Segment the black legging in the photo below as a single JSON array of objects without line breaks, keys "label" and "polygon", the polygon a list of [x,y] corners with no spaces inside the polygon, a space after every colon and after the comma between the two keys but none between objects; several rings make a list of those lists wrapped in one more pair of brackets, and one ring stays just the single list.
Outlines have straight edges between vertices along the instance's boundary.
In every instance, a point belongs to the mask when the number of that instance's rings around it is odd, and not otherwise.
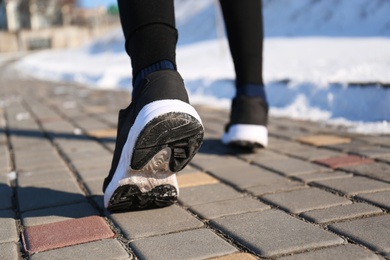
[{"label": "black legging", "polygon": [[[163,60],[170,60],[176,68],[175,52],[178,35],[175,25],[174,7],[173,0],[118,0],[121,21],[126,41],[126,50],[131,58],[133,69],[133,76],[137,75],[140,70],[157,62]],[[262,70],[263,35],[262,12],[262,7],[261,0],[220,0],[228,36],[229,44],[236,71],[236,84],[238,87],[244,84],[263,84]]]}]

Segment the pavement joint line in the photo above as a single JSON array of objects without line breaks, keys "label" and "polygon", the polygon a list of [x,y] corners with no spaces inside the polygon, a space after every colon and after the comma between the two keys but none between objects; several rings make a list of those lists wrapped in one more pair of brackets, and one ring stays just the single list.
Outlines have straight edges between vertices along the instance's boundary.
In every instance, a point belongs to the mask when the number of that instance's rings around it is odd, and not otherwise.
[{"label": "pavement joint line", "polygon": [[9,153],[10,168],[12,168],[8,170],[15,172],[15,178],[10,180],[10,185],[12,189],[12,210],[15,215],[15,222],[19,239],[17,245],[22,257],[25,257],[27,254],[22,243],[19,241],[22,241],[23,233],[24,228],[21,222],[21,216],[19,206],[17,193],[16,189],[17,187],[18,173],[16,169],[14,151],[10,137],[9,124],[8,125],[9,120],[5,111],[6,107],[2,111],[5,122],[4,130],[6,139],[6,142]]}]

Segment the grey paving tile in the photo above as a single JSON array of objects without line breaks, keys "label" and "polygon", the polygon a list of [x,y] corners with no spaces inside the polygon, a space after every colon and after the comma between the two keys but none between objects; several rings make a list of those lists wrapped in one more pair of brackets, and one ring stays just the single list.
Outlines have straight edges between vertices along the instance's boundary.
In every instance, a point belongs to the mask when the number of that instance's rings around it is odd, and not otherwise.
[{"label": "grey paving tile", "polygon": [[379,214],[384,212],[380,209],[371,205],[363,203],[356,203],[354,204],[338,206],[329,208],[309,211],[301,214],[301,216],[313,222],[322,224],[323,223],[333,222],[360,217]]},{"label": "grey paving tile", "polygon": [[290,179],[275,175],[274,177],[265,179],[263,180],[262,184],[255,186],[247,188],[245,190],[256,196],[278,192],[295,190],[305,188],[304,184],[301,183],[297,181],[290,180]]},{"label": "grey paving tile", "polygon": [[309,149],[300,149],[302,150],[291,151],[290,155],[296,157],[300,158],[305,160],[312,161],[319,159],[323,159],[333,157],[337,157],[343,155],[342,153],[330,150],[322,149],[311,148]]},{"label": "grey paving tile", "polygon": [[232,188],[226,185],[219,183],[215,184],[205,185],[200,186],[190,187],[180,189],[179,198],[180,203],[185,204],[183,205],[191,206],[208,203],[219,201],[234,199],[242,197],[242,194],[236,191]]},{"label": "grey paving tile", "polygon": [[226,168],[233,167],[237,165],[246,165],[246,163],[232,156],[228,156],[214,155],[209,154],[197,153],[194,157],[191,162],[191,164],[202,169],[206,171],[212,170],[218,168]]},{"label": "grey paving tile", "polygon": [[3,209],[7,209],[12,207],[12,200],[13,192],[11,187],[9,186],[8,179],[5,174],[4,176],[3,174],[0,184],[0,210]]},{"label": "grey paving tile", "polygon": [[341,169],[359,174],[359,175],[363,175],[381,180],[385,181],[390,183],[390,174],[388,174],[390,171],[390,165],[385,163],[381,163],[377,163],[367,164],[351,166],[343,167]]},{"label": "grey paving tile", "polygon": [[93,260],[97,260],[116,259],[120,260],[129,259],[133,259],[133,257],[129,255],[120,243],[115,239],[107,239],[73,246],[72,246],[51,250],[34,254],[28,259],[35,260],[44,260],[61,259],[72,260],[76,259]]},{"label": "grey paving tile", "polygon": [[90,179],[84,181],[86,187],[88,191],[92,196],[103,195],[104,195],[103,190],[102,192],[103,180],[105,179]]},{"label": "grey paving tile", "polygon": [[325,172],[310,174],[305,174],[297,176],[295,178],[305,183],[309,183],[315,181],[330,180],[334,179],[349,178],[353,176],[353,174],[351,173],[347,173],[339,171],[331,171],[329,172]]},{"label": "grey paving tile", "polygon": [[357,194],[366,193],[370,193],[374,192],[390,190],[390,184],[370,179],[363,177],[354,177],[350,178],[333,180],[328,180],[318,181],[314,182],[318,185],[329,188],[342,193],[349,196],[353,196]]},{"label": "grey paving tile", "polygon": [[104,178],[108,175],[109,169],[105,167],[100,167],[102,168],[86,169],[77,169],[77,171],[81,178],[84,180],[96,179],[100,179]]},{"label": "grey paving tile", "polygon": [[243,163],[244,164],[239,164],[226,168],[218,168],[210,170],[209,171],[211,174],[238,188],[242,189],[255,186],[266,183],[273,180],[283,178],[277,174],[259,167]]},{"label": "grey paving tile", "polygon": [[260,211],[268,209],[271,207],[257,200],[248,197],[244,197],[244,198],[222,201],[212,203],[197,205],[190,208],[192,212],[204,219],[212,219],[224,216],[231,215],[239,214],[249,212]]},{"label": "grey paving tile", "polygon": [[122,213],[116,213],[109,216],[121,229],[126,237],[131,240],[139,238],[170,233],[203,227],[204,224],[186,211],[175,205],[173,206],[157,209],[141,211],[137,211]]},{"label": "grey paving tile", "polygon": [[1,211],[0,212],[0,244],[2,243],[11,242],[15,242],[19,240],[19,235],[17,229],[14,212],[10,210],[3,210]]},{"label": "grey paving tile", "polygon": [[34,185],[44,183],[48,183],[67,180],[71,180],[74,179],[73,175],[69,170],[64,167],[63,169],[59,168],[60,169],[49,170],[52,168],[41,171],[40,170],[30,171],[18,172],[18,185],[22,187]]},{"label": "grey paving tile", "polygon": [[273,204],[290,212],[294,213],[298,213],[311,210],[324,208],[328,208],[334,206],[350,204],[352,203],[351,201],[342,197],[337,196],[333,194],[319,189],[313,188],[307,188],[309,189],[304,189],[287,192],[266,195],[262,196],[262,199]]},{"label": "grey paving tile", "polygon": [[66,220],[86,217],[95,215],[99,215],[96,209],[95,209],[88,203],[78,203],[64,206],[47,208],[43,209],[28,211],[21,214],[21,218],[24,226],[29,227],[27,226],[32,226],[52,223]]},{"label": "grey paving tile", "polygon": [[233,253],[238,251],[237,249],[208,229],[197,229],[188,231],[149,238],[137,240],[130,243],[130,247],[134,249],[135,254],[141,259],[179,259],[177,260],[186,259],[206,259]]},{"label": "grey paving tile", "polygon": [[323,230],[313,225],[306,223],[280,211],[270,210],[260,212],[247,213],[239,215],[227,216],[210,221],[210,224],[241,244],[263,257],[272,257],[277,255],[293,253],[293,252],[306,250],[345,243],[343,239],[329,232]]},{"label": "grey paving tile", "polygon": [[384,191],[386,192],[381,192],[366,194],[361,194],[357,196],[356,197],[356,198],[367,201],[374,204],[384,208],[390,211],[390,191]]},{"label": "grey paving tile", "polygon": [[366,142],[360,140],[354,139],[352,139],[352,141],[348,143],[338,144],[330,145],[325,147],[345,152],[350,152],[356,149],[356,148],[369,147],[370,147],[370,144]]},{"label": "grey paving tile", "polygon": [[350,221],[341,223],[337,223],[329,226],[329,228],[335,232],[347,237],[375,251],[377,251],[386,256],[390,256],[390,241],[389,237],[390,231],[390,215],[387,215],[355,220]]},{"label": "grey paving tile", "polygon": [[20,254],[18,245],[14,243],[3,243],[5,244],[0,244],[0,246],[1,258],[6,260],[19,259],[20,259]]},{"label": "grey paving tile", "polygon": [[390,148],[386,148],[377,146],[365,147],[367,146],[359,148],[353,150],[352,152],[356,154],[371,158],[377,158],[384,155],[389,155],[390,157]]},{"label": "grey paving tile", "polygon": [[329,169],[315,164],[296,159],[291,158],[287,159],[274,161],[265,161],[260,164],[262,166],[272,170],[278,172],[287,176],[295,176],[303,174],[313,173],[320,172],[329,171]]},{"label": "grey paving tile", "polygon": [[74,181],[63,181],[51,183],[41,184],[38,186],[18,187],[17,190],[19,205],[21,212],[36,209],[51,207],[63,205],[72,204],[80,202],[86,202],[86,199],[79,187]]},{"label": "grey paving tile", "polygon": [[278,153],[272,151],[267,149],[259,149],[261,150],[257,150],[255,153],[239,154],[238,156],[248,161],[249,162],[256,163],[260,163],[264,161],[277,160],[287,159],[288,157],[285,155]]},{"label": "grey paving tile", "polygon": [[108,171],[110,167],[111,163],[111,158],[106,158],[106,157],[103,159],[97,159],[81,161],[73,161],[71,162],[74,167],[79,171],[91,169],[101,168],[105,168]]},{"label": "grey paving tile", "polygon": [[301,254],[297,254],[289,256],[278,258],[278,260],[310,260],[314,259],[319,260],[333,259],[354,260],[358,259],[361,260],[378,260],[382,258],[372,252],[362,247],[356,245],[349,244],[327,248],[321,249],[314,251],[306,252]]},{"label": "grey paving tile", "polygon": [[201,172],[200,170],[194,167],[187,165],[183,170],[178,173],[179,174],[189,174]]}]

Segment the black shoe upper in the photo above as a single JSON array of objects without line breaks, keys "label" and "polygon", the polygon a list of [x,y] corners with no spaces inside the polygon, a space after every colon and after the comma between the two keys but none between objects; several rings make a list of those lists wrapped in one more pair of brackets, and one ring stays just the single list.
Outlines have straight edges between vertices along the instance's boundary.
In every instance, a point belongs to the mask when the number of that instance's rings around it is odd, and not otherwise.
[{"label": "black shoe upper", "polygon": [[242,124],[259,125],[266,126],[268,121],[268,104],[262,98],[258,97],[250,97],[241,95],[243,96],[238,96],[233,99],[232,102],[230,117],[230,120],[225,130],[227,132],[230,126],[237,124]]},{"label": "black shoe upper", "polygon": [[188,97],[183,80],[177,71],[169,70],[164,70],[162,71],[154,72],[145,77],[141,87],[138,92],[133,94],[133,101],[127,108],[119,111],[116,144],[110,171],[108,176],[105,179],[103,185],[103,192],[105,191],[111,180],[117,168],[124,145],[126,142],[130,129],[133,125],[138,114],[144,106],[152,102],[160,100],[173,99],[180,100],[184,102],[189,103]]}]

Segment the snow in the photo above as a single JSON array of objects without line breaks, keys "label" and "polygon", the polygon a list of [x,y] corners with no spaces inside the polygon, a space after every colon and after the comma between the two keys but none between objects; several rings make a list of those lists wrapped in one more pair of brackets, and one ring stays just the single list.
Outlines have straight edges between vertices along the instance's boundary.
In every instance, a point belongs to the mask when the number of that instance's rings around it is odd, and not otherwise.
[{"label": "snow", "polygon": [[[316,0],[264,0],[265,39],[264,48],[264,77],[272,115],[277,116],[311,120],[346,126],[352,132],[371,134],[390,134],[390,88],[379,87],[379,83],[390,84],[390,1],[384,0]],[[178,69],[185,80],[192,104],[206,104],[226,108],[230,107],[230,100],[234,95],[234,69],[230,56],[228,45],[224,36],[221,14],[217,6],[217,1],[207,0],[176,0],[176,17],[180,35],[178,44],[177,57]],[[124,50],[124,41],[121,28],[110,34],[81,48],[43,51],[26,57],[15,66],[19,69],[37,77],[53,80],[82,83],[96,88],[131,89],[131,68],[130,61]],[[351,83],[368,83],[365,87],[351,86]]]}]

